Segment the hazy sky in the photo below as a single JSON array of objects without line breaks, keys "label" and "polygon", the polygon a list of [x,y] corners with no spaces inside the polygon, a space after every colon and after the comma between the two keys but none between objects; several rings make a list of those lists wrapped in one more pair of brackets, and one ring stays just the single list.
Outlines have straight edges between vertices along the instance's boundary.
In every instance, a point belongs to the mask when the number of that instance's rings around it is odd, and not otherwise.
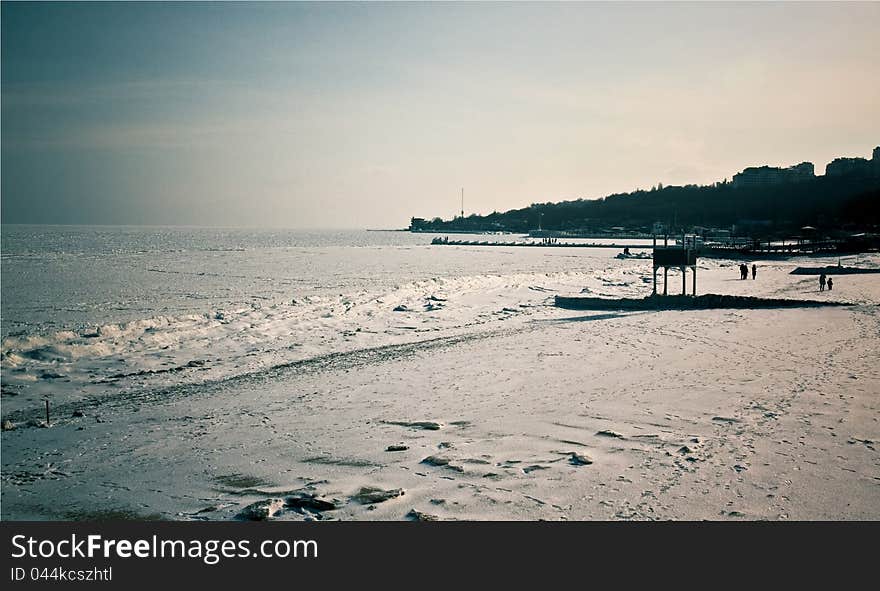
[{"label": "hazy sky", "polygon": [[7,223],[90,223],[252,225],[300,227],[404,227],[412,216],[449,218],[458,210],[460,187],[465,187],[465,213],[501,211],[538,202],[585,198],[663,184],[707,183],[727,178],[748,165],[815,162],[817,173],[835,156],[868,156],[880,142],[880,3],[840,4],[576,4],[318,4],[272,3],[24,4],[2,3],[2,222]]}]

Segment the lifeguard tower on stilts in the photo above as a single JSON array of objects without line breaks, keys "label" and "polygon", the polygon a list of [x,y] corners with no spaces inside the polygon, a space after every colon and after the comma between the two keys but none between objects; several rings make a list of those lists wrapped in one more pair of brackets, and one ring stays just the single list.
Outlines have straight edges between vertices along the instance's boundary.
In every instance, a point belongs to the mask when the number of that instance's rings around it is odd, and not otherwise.
[{"label": "lifeguard tower on stilts", "polygon": [[692,295],[696,296],[696,283],[697,249],[696,236],[682,235],[681,244],[668,246],[668,235],[663,236],[663,246],[657,246],[657,234],[653,238],[653,296],[658,295],[657,286],[657,274],[659,268],[663,267],[663,296],[668,295],[668,272],[670,267],[678,267],[682,273],[682,295],[687,295],[686,274],[687,267],[692,270]]}]

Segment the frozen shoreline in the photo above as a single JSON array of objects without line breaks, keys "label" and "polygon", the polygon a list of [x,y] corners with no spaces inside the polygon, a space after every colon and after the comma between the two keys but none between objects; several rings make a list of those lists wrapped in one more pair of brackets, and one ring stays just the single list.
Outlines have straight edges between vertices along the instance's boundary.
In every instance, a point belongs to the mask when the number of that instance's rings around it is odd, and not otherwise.
[{"label": "frozen shoreline", "polygon": [[[2,519],[85,519],[106,516],[175,519],[231,519],[252,502],[308,494],[334,500],[332,510],[288,503],[272,519],[666,519],[880,519],[880,414],[878,356],[880,277],[865,274],[837,282],[832,296],[857,304],[848,308],[587,313],[541,306],[528,315],[460,331],[331,354],[196,388],[183,384],[96,398],[82,408],[84,417],[71,417],[79,401],[70,401],[51,428],[24,428],[3,432]],[[812,280],[786,275],[793,265],[760,266],[757,282],[732,280],[730,267],[700,272],[705,290],[768,297],[818,297]],[[404,493],[381,502],[364,502],[371,487]]]}]

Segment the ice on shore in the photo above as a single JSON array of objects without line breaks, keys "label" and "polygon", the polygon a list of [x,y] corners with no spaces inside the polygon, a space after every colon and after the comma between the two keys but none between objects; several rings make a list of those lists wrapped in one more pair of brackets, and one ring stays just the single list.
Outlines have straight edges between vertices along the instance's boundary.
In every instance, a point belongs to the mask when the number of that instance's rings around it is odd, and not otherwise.
[{"label": "ice on shore", "polygon": [[[650,278],[650,261],[608,259],[597,268],[545,273],[523,273],[436,278],[399,285],[391,290],[357,292],[297,298],[265,305],[256,304],[175,316],[160,316],[123,323],[46,333],[7,336],[2,342],[3,400],[6,413],[31,406],[43,396],[61,404],[150,388],[208,383],[351,352],[520,327],[540,319],[553,317],[553,295],[587,292],[596,297],[642,297],[648,293],[643,281]],[[701,292],[800,297],[817,295],[811,280],[787,275],[797,261],[761,263],[758,280],[735,281],[729,261],[701,260],[698,281]],[[852,275],[840,281],[832,296],[858,302],[870,299],[857,288],[867,280]],[[670,274],[671,293],[677,293],[676,271]]]},{"label": "ice on shore", "polygon": [[[877,369],[880,274],[842,283],[838,296],[858,303],[847,308],[667,311],[607,315],[543,307],[540,311],[451,333],[367,349],[356,348],[237,379],[155,391],[152,380],[177,379],[189,371],[206,373],[219,354],[191,357],[206,361],[175,373],[135,375],[116,382],[143,380],[144,385],[61,411],[49,430],[22,426],[3,433],[4,517],[13,519],[82,518],[103,513],[194,520],[349,520],[804,519],[878,519],[877,453],[880,374]],[[700,269],[707,289],[751,295],[820,298],[815,289],[776,264],[758,273],[758,281],[732,279],[726,267]],[[392,311],[391,300],[373,306],[376,318],[425,313]],[[447,311],[463,303],[465,295],[447,291]],[[527,286],[550,284],[530,276],[521,293],[547,294]],[[481,309],[490,313],[514,305],[497,300]],[[82,409],[86,417],[71,417],[73,409]],[[75,376],[68,367],[54,371]]]}]

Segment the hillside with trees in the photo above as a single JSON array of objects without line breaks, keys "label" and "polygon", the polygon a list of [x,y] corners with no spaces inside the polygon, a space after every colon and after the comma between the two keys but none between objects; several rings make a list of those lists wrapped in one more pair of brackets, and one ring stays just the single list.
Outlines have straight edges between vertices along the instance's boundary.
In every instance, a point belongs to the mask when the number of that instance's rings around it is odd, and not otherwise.
[{"label": "hillside with trees", "polygon": [[528,207],[483,216],[475,214],[450,220],[413,218],[410,229],[414,231],[470,231],[477,232],[496,231],[527,232],[539,228],[551,231],[579,233],[602,232],[612,228],[648,232],[656,221],[675,229],[736,227],[755,234],[783,231],[807,225],[822,229],[843,229],[857,231],[876,230],[880,224],[880,179],[877,175],[856,173],[836,176],[820,176],[795,183],[743,187],[724,182],[706,186],[670,186],[610,195],[599,199],[582,199],[552,203],[535,203]]}]

